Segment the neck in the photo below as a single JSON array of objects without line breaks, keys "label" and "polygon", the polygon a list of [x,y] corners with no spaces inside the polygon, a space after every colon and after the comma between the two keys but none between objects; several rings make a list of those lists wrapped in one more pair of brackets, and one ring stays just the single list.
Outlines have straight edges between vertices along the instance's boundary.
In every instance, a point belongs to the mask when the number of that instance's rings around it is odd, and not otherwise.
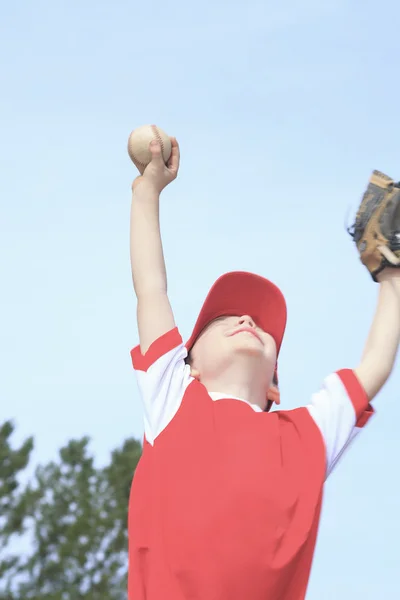
[{"label": "neck", "polygon": [[267,393],[271,377],[269,379],[267,373],[265,373],[265,363],[261,372],[260,369],[256,369],[253,363],[253,368],[249,369],[249,365],[237,364],[231,364],[217,374],[205,378],[201,378],[201,381],[209,392],[215,392],[222,393],[240,398],[258,406],[263,410],[267,407]]}]

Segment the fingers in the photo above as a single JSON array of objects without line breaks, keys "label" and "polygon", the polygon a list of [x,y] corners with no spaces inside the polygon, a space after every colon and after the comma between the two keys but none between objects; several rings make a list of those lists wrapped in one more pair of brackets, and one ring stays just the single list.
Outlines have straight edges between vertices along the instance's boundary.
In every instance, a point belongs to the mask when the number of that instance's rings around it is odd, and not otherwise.
[{"label": "fingers", "polygon": [[171,137],[171,155],[168,161],[167,166],[171,171],[177,172],[179,167],[180,159],[180,150],[179,145],[176,139],[177,138]]},{"label": "fingers", "polygon": [[[179,167],[180,159],[180,152],[179,145],[175,137],[171,137],[171,154],[166,166],[169,170],[173,172],[177,172]],[[149,148],[151,153],[153,163],[164,163],[163,155],[161,146],[157,140],[153,140],[150,144]]]},{"label": "fingers", "polygon": [[[177,177],[179,167],[180,155],[178,143],[175,138],[171,138],[171,155],[166,165],[165,162],[162,147],[158,140],[153,140],[149,145],[149,149],[151,156],[151,160],[144,170],[142,176],[148,180],[152,180],[154,186],[160,191],[162,190]],[[135,181],[133,190],[135,189],[139,182]]]},{"label": "fingers", "polygon": [[149,147],[151,154],[152,158],[152,162],[160,162],[160,160],[163,164],[164,162],[162,154],[162,149],[160,144],[157,140],[153,140],[150,144]]}]

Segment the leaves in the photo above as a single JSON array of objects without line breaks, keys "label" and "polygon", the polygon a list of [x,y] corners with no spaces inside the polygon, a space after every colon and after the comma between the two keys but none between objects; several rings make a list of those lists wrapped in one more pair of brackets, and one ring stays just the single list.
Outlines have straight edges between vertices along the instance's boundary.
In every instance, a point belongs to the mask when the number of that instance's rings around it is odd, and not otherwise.
[{"label": "leaves", "polygon": [[29,493],[21,488],[19,477],[28,464],[33,448],[33,438],[29,438],[17,449],[11,448],[11,439],[14,432],[14,425],[11,421],[7,421],[0,426],[0,580],[7,593],[13,579],[22,567],[22,558],[8,549],[10,542],[16,537],[22,535],[25,531],[28,516],[31,510],[31,502],[32,498]]},{"label": "leaves", "polygon": [[[20,489],[18,482],[19,473],[27,466],[33,445],[32,439],[28,440],[18,450],[12,451],[9,441],[13,429],[8,422],[0,430],[0,499],[2,510],[6,507],[8,518],[0,532],[0,548],[8,544],[11,534],[21,535],[25,532],[29,521],[29,534],[32,541],[30,551],[26,557],[16,557],[11,554],[0,563],[0,581],[6,581],[6,585],[0,588],[0,600],[125,600],[127,584],[127,519],[128,503],[132,477],[142,451],[141,444],[135,439],[125,440],[122,446],[113,451],[109,464],[98,469],[89,448],[90,440],[86,437],[80,440],[72,440],[60,450],[58,460],[37,468],[33,479],[24,489]],[[3,573],[13,574],[13,578],[3,579]]]}]

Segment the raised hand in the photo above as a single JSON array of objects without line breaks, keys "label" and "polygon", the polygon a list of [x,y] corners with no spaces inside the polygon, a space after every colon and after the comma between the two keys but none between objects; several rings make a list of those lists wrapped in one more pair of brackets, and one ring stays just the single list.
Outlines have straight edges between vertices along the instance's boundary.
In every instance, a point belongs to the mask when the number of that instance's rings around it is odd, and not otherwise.
[{"label": "raised hand", "polygon": [[180,159],[180,154],[179,145],[175,137],[171,137],[171,154],[167,164],[165,164],[162,154],[162,150],[160,144],[154,139],[149,146],[152,157],[151,162],[147,165],[142,174],[135,179],[132,185],[132,190],[135,191],[139,185],[143,184],[147,186],[159,195],[163,189],[177,177],[179,169]]}]

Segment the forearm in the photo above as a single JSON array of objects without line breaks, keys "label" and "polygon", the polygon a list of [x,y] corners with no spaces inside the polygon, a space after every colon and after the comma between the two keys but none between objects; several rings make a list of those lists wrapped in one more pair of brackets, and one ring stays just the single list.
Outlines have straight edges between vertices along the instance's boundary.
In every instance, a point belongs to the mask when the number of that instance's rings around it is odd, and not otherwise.
[{"label": "forearm", "polygon": [[393,269],[386,269],[380,279],[380,287],[377,305],[373,321],[364,350],[361,362],[356,372],[371,400],[383,386],[390,375],[394,365],[400,341],[400,271]]},{"label": "forearm", "polygon": [[137,299],[137,319],[141,354],[145,354],[153,343],[162,336],[176,327],[173,313],[167,294],[167,278],[161,238],[159,216],[159,199],[161,191],[177,177],[180,159],[179,146],[175,138],[171,138],[171,155],[167,164],[165,164],[161,146],[156,139],[149,146],[151,157],[151,161],[146,167],[141,175],[135,179],[132,186],[133,192],[131,210],[130,237],[130,249],[133,283]]},{"label": "forearm", "polygon": [[142,183],[134,191],[132,196],[130,230],[130,252],[133,283],[137,299],[156,293],[167,293],[167,277],[161,237],[159,217],[159,193]]}]

